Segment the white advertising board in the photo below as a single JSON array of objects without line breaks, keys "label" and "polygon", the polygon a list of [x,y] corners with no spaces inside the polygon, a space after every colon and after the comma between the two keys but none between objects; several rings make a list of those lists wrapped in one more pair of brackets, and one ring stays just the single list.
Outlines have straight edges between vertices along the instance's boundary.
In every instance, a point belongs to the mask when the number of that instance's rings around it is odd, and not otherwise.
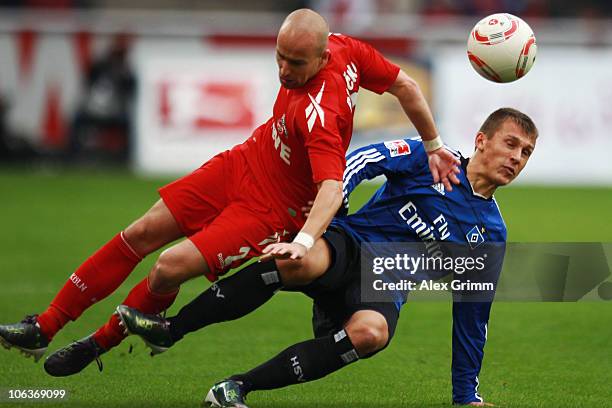
[{"label": "white advertising board", "polygon": [[266,121],[272,115],[272,106],[279,87],[273,47],[270,51],[254,50],[237,50],[225,51],[206,48],[203,42],[195,43],[188,47],[183,40],[174,44],[170,41],[160,47],[159,42],[141,41],[135,51],[134,59],[139,80],[139,91],[137,107],[135,159],[134,164],[137,171],[144,173],[185,173],[195,169],[216,154],[246,140],[255,128]]},{"label": "white advertising board", "polygon": [[532,183],[612,185],[612,50],[603,48],[583,49],[568,47],[559,48],[540,46],[534,67],[527,76],[513,83],[505,84],[496,84],[483,79],[473,70],[468,62],[464,47],[443,48],[436,53],[434,59],[434,88],[436,118],[445,141],[467,155],[473,150],[473,141],[478,129],[489,113],[500,107],[514,107],[530,115],[538,127],[540,135],[535,151],[519,181]]}]

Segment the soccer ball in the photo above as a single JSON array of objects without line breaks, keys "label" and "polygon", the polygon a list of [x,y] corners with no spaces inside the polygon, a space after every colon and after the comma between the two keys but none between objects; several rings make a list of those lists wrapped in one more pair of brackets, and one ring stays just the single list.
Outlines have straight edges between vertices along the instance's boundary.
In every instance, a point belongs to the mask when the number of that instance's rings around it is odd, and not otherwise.
[{"label": "soccer ball", "polygon": [[479,21],[470,32],[467,44],[467,52],[470,63],[477,73],[490,81],[502,83],[515,81],[527,74],[533,65],[537,51],[536,41],[532,29],[521,19],[513,15],[505,13],[501,13],[488,16]]}]

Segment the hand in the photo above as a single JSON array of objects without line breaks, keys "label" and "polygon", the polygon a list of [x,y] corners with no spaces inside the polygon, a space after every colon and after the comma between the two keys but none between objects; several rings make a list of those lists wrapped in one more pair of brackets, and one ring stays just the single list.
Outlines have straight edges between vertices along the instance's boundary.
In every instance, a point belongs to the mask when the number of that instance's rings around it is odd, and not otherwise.
[{"label": "hand", "polygon": [[291,242],[292,243],[277,243],[271,244],[265,247],[262,252],[263,254],[259,261],[266,261],[273,258],[276,259],[292,259],[294,260],[303,258],[306,254],[308,250],[305,246],[300,244]]},{"label": "hand", "polygon": [[486,402],[472,402],[466,405],[471,406],[480,406],[478,407],[487,406],[495,406],[494,404]]},{"label": "hand", "polygon": [[432,174],[435,183],[442,182],[446,190],[452,191],[452,186],[451,182],[455,184],[460,184],[460,181],[456,175],[460,173],[459,164],[460,166],[460,160],[449,151],[443,147],[427,153],[430,170]]}]

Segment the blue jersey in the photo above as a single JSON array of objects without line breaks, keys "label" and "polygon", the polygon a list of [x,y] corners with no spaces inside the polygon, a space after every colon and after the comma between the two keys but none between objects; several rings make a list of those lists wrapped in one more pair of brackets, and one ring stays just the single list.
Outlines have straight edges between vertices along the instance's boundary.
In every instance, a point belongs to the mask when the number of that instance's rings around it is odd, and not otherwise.
[{"label": "blue jersey", "polygon": [[[426,242],[432,240],[468,244],[472,247],[484,242],[493,243],[505,243],[507,235],[505,225],[494,198],[487,199],[474,192],[466,176],[467,159],[461,157],[460,185],[455,185],[452,192],[447,191],[441,183],[434,184],[428,165],[428,157],[419,139],[405,139],[366,146],[351,153],[348,157],[343,183],[346,209],[348,206],[348,196],[361,181],[383,175],[388,179],[361,209],[353,215],[336,217],[331,224],[339,226],[352,235],[358,243],[373,242]],[[453,401],[462,404],[482,400],[477,391],[479,374],[483,357],[491,302],[453,302],[453,354],[452,365]]]}]

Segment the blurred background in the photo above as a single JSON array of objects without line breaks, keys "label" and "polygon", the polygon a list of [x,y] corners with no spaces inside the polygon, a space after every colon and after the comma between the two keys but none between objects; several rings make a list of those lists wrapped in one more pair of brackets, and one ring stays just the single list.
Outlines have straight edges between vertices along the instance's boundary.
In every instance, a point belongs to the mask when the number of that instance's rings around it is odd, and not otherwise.
[{"label": "blurred background", "polygon": [[[122,165],[141,174],[176,175],[188,172],[218,152],[246,139],[254,128],[268,118],[279,86],[274,57],[275,35],[285,15],[297,7],[312,7],[326,16],[333,31],[353,35],[371,43],[417,79],[429,99],[445,141],[469,154],[475,132],[488,113],[502,106],[513,106],[533,116],[543,136],[521,182],[612,185],[612,140],[610,133],[612,86],[612,3],[605,1],[509,0],[304,0],[272,1],[204,0],[152,1],[130,0],[18,0],[0,2],[0,161],[32,165]],[[525,19],[535,32],[539,48],[535,66],[526,78],[506,86],[486,82],[472,71],[464,51],[468,32],[481,17],[500,11],[512,13]],[[362,89],[358,102],[353,148],[375,140],[411,135],[415,133],[392,97],[379,98]]]}]

